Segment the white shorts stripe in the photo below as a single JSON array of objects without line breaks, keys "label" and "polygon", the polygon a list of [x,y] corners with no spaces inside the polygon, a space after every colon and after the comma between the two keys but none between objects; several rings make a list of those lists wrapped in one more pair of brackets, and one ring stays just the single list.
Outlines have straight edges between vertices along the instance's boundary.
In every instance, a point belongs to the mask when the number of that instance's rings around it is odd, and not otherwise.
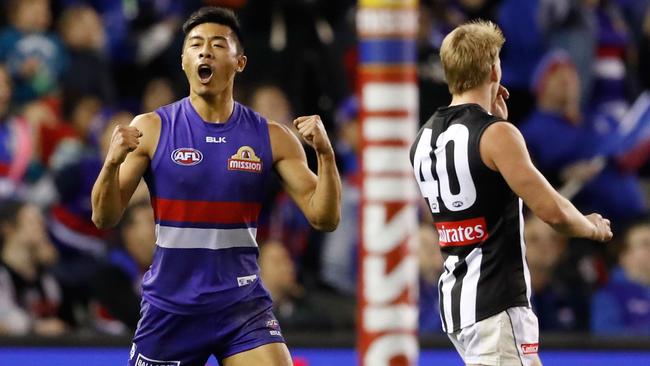
[{"label": "white shorts stripe", "polygon": [[465,327],[474,323],[476,318],[476,311],[477,291],[480,274],[480,269],[482,261],[482,249],[479,246],[467,255],[466,260],[468,266],[466,274],[463,279],[460,298],[460,327]]},{"label": "white shorts stripe", "polygon": [[526,293],[528,301],[528,306],[531,306],[531,279],[529,270],[526,258],[526,247],[524,237],[524,227],[523,204],[523,200],[519,197],[519,221],[520,239],[520,243],[522,259],[524,274],[524,278],[526,285]]},{"label": "white shorts stripe", "polygon": [[444,330],[449,332],[453,330],[454,328],[452,312],[452,290],[455,283],[456,279],[453,273],[456,264],[459,260],[459,256],[448,256],[444,263],[445,271],[440,278],[440,286],[442,294],[444,311],[443,317],[443,327],[446,323],[446,326]]},{"label": "white shorts stripe", "polygon": [[256,236],[256,228],[226,229],[198,228],[183,228],[164,226],[157,224],[156,227],[157,245],[164,248],[185,249],[191,249],[198,248],[215,250],[238,247],[257,247]]}]

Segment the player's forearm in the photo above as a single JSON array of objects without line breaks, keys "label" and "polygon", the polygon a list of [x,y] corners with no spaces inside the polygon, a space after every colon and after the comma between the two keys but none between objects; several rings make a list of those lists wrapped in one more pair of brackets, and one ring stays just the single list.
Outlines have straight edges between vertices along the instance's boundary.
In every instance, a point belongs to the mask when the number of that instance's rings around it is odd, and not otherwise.
[{"label": "player's forearm", "polygon": [[317,154],[318,160],[318,177],[316,187],[310,201],[311,214],[309,219],[313,227],[319,230],[328,231],[332,231],[336,229],[340,220],[341,183],[335,160],[334,152],[329,152],[324,154]]},{"label": "player's forearm", "polygon": [[118,223],[123,211],[123,207],[119,185],[119,169],[120,165],[106,162],[102,168],[98,177],[93,187],[92,194],[92,221],[97,227],[102,229],[113,227]]},{"label": "player's forearm", "polygon": [[578,211],[572,203],[558,194],[554,199],[550,201],[549,207],[539,211],[539,213],[535,212],[541,219],[550,225],[556,230],[568,236],[575,237],[591,238],[594,234],[595,227],[583,214]]}]

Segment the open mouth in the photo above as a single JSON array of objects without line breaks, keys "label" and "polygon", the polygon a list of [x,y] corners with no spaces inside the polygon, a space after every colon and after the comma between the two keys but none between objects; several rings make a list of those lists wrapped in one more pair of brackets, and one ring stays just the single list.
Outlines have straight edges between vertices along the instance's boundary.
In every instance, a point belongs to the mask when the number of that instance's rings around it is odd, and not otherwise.
[{"label": "open mouth", "polygon": [[198,76],[201,83],[206,84],[210,81],[213,74],[212,68],[208,65],[199,65],[198,72]]}]

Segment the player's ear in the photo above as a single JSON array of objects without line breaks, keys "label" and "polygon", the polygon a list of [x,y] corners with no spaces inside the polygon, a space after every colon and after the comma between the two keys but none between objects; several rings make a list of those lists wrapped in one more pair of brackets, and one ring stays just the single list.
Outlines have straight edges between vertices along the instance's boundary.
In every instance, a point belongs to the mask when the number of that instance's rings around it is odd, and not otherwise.
[{"label": "player's ear", "polygon": [[244,70],[247,63],[247,57],[244,55],[242,54],[237,57],[237,67],[236,71],[240,73]]},{"label": "player's ear", "polygon": [[180,56],[181,60],[181,67],[184,72],[183,56],[184,56],[182,52]]},{"label": "player's ear", "polygon": [[498,71],[497,66],[496,64],[492,64],[490,71],[490,81],[493,82],[499,82],[499,75]]}]

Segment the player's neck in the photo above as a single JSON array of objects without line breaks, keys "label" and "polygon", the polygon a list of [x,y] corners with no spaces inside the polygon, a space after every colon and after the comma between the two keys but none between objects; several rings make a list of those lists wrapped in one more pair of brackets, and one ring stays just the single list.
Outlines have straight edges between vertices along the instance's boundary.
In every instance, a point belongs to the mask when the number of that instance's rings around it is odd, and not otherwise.
[{"label": "player's neck", "polygon": [[454,94],[451,101],[450,106],[460,105],[465,104],[476,104],[480,105],[483,109],[489,112],[491,111],[492,99],[491,90],[488,84],[484,86],[478,87],[466,91],[460,94]]},{"label": "player's neck", "polygon": [[191,92],[189,99],[194,108],[204,121],[216,123],[223,123],[227,121],[231,115],[234,107],[234,101],[232,97],[232,93],[224,92],[216,95],[206,96],[200,96]]}]

